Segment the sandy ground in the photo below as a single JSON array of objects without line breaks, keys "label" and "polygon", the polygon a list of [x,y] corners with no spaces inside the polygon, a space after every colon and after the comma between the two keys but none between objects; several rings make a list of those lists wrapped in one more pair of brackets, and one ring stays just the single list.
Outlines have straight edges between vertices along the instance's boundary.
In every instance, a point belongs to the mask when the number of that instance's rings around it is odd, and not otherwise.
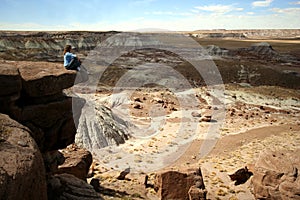
[{"label": "sandy ground", "polygon": [[[236,186],[230,180],[228,174],[232,174],[238,169],[247,166],[251,170],[254,164],[259,157],[260,153],[268,149],[276,150],[285,149],[294,150],[295,148],[299,148],[300,140],[300,130],[299,125],[289,124],[284,124],[286,125],[271,126],[254,129],[232,136],[226,136],[219,140],[212,152],[206,157],[200,160],[200,165],[203,174],[206,187],[208,191],[208,198],[213,199],[255,199],[251,192],[251,180],[242,185]],[[186,158],[185,163],[192,163],[193,160]]]},{"label": "sandy ground", "polygon": [[[254,199],[251,190],[251,180],[237,187],[230,180],[228,175],[245,166],[251,168],[262,152],[267,149],[294,149],[300,146],[300,96],[299,91],[276,87],[263,86],[257,87],[242,87],[235,85],[227,85],[225,92],[225,102],[226,108],[223,122],[218,135],[211,135],[207,134],[212,126],[219,125],[218,121],[202,122],[200,117],[189,115],[182,116],[182,108],[172,92],[168,91],[140,91],[133,94],[128,108],[132,122],[151,131],[130,140],[117,149],[109,147],[100,154],[95,155],[94,172],[94,178],[100,178],[105,199],[158,199],[153,189],[145,189],[143,185],[145,174],[153,175],[157,170],[166,169],[178,169],[194,167],[201,167],[209,199]],[[214,96],[204,88],[198,88],[196,92],[200,104],[196,106],[201,116],[210,114],[215,110],[219,112],[218,108],[209,106]],[[151,130],[151,121],[155,116],[149,117],[149,113],[154,109],[160,108],[162,112],[157,117],[164,116],[164,123],[160,123],[157,130]],[[116,179],[119,173],[127,167],[131,167],[131,171],[126,180],[121,181]],[[201,156],[203,152],[203,145],[207,138],[213,139],[209,146],[210,150],[206,156]],[[106,99],[107,95],[98,94],[98,99]],[[182,126],[187,128],[182,131],[186,134],[180,134]],[[157,104],[161,107],[152,107]],[[135,108],[137,104],[141,105]],[[191,112],[196,110],[188,110]]]}]

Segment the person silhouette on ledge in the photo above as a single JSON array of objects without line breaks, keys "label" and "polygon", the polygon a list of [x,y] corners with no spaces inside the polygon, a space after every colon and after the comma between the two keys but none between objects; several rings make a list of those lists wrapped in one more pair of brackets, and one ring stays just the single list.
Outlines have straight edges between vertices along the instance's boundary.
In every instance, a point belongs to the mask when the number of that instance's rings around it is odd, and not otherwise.
[{"label": "person silhouette on ledge", "polygon": [[71,49],[72,49],[71,45],[66,45],[64,49],[64,54],[63,52],[64,58],[64,67],[68,70],[74,70],[78,71],[77,75],[78,75],[80,81],[78,82],[84,82],[88,80],[89,78],[89,74],[90,74],[86,69],[81,63],[80,59],[76,56],[76,54],[71,53]]},{"label": "person silhouette on ledge", "polygon": [[81,62],[79,58],[76,55],[76,54],[71,53],[72,46],[70,45],[66,45],[64,49],[63,56],[64,54],[64,67],[69,70],[73,70],[80,71]]}]

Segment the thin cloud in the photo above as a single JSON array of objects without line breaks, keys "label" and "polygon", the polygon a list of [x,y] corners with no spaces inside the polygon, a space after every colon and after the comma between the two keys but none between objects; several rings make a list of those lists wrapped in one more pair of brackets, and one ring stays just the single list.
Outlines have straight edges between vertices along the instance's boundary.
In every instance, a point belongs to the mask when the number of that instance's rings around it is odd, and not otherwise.
[{"label": "thin cloud", "polygon": [[237,8],[232,5],[222,5],[218,4],[220,5],[212,5],[204,6],[200,6],[194,7],[197,9],[203,11],[211,12],[221,14],[230,12],[235,11],[242,11],[245,9],[241,8]]},{"label": "thin cloud", "polygon": [[296,1],[298,2],[291,2],[288,4],[295,5],[300,5],[300,1]]},{"label": "thin cloud", "polygon": [[270,6],[270,4],[274,1],[272,0],[267,0],[263,1],[254,1],[252,4],[252,6],[257,7],[266,7]]},{"label": "thin cloud", "polygon": [[294,14],[296,14],[300,15],[300,8],[283,8],[285,9],[277,8],[272,8],[271,11],[278,13]]},{"label": "thin cloud", "polygon": [[52,25],[52,26],[41,24],[35,23],[31,22],[33,23],[14,23],[16,24],[10,23],[0,23],[0,30],[19,30],[17,31],[26,30],[38,30],[42,31],[61,30],[66,30],[66,25]]},{"label": "thin cloud", "polygon": [[147,12],[144,14],[151,15],[161,15],[176,16],[191,16],[194,14],[186,12],[181,12],[165,11],[155,11],[151,12]]}]

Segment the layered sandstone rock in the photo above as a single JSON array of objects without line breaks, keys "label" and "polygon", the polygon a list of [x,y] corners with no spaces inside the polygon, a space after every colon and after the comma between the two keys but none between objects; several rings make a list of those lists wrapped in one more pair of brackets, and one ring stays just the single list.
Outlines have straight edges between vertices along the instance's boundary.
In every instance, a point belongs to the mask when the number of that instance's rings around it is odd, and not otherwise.
[{"label": "layered sandstone rock", "polygon": [[79,98],[65,96],[62,91],[67,88],[73,86],[76,76],[76,71],[65,70],[61,64],[54,64],[43,62],[36,63],[32,62],[1,62],[0,79],[3,85],[0,95],[0,100],[3,106],[0,108],[0,112],[7,114],[32,130],[32,135],[42,152],[64,148],[74,141],[76,130],[75,124],[78,122],[82,106],[84,105],[84,101]]},{"label": "layered sandstone rock", "polygon": [[300,178],[299,174],[300,164],[300,149],[293,151],[285,151],[285,150],[273,152],[274,151],[267,151],[261,154],[255,166],[254,175],[252,179],[254,190],[254,194],[257,199],[268,199],[281,200],[296,199],[300,199]]},{"label": "layered sandstone rock", "polygon": [[46,176],[42,156],[35,142],[30,135],[31,134],[30,130],[17,122],[11,119],[6,115],[0,113],[0,199],[13,200],[19,199],[26,200],[46,200],[47,198]]},{"label": "layered sandstone rock", "polygon": [[283,39],[298,38],[300,33],[300,30],[296,29],[266,29],[236,30],[228,30],[224,29],[222,30],[218,29],[220,30],[198,30],[191,32],[192,36],[200,38],[234,38],[243,39],[247,38],[254,39]]}]

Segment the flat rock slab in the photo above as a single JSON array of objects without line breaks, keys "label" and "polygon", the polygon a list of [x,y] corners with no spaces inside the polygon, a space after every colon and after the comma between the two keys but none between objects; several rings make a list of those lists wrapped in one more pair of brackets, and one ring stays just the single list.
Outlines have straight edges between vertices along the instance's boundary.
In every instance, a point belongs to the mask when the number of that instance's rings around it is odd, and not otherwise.
[{"label": "flat rock slab", "polygon": [[61,165],[57,168],[59,168],[58,173],[66,173],[71,174],[85,181],[91,165],[93,160],[92,158],[92,154],[88,151],[83,149],[77,149],[70,151],[66,150],[62,151],[65,158],[65,162]]},{"label": "flat rock slab", "polygon": [[66,70],[62,64],[43,62],[25,62],[20,64],[19,68],[19,72],[21,76],[22,80],[23,89],[26,95],[33,97],[37,97],[51,95],[59,93],[64,89],[72,87],[74,83],[76,76],[76,71],[72,70]]}]

